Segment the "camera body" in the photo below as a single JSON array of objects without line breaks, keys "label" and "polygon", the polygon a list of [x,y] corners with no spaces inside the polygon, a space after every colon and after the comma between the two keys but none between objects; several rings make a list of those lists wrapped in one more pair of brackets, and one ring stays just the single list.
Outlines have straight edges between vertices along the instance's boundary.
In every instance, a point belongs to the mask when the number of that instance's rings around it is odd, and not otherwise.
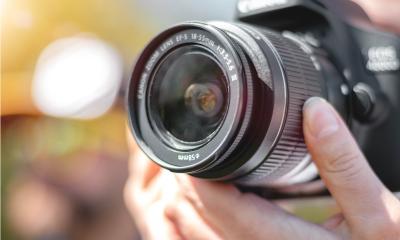
[{"label": "camera body", "polygon": [[345,120],[373,168],[383,182],[393,191],[400,191],[400,40],[398,36],[375,28],[360,7],[348,0],[239,0],[237,14],[239,22],[234,23],[214,22],[206,23],[190,22],[177,25],[163,32],[151,41],[141,54],[134,69],[128,91],[127,102],[130,126],[139,146],[157,164],[174,172],[188,173],[193,176],[212,180],[229,181],[248,187],[275,187],[311,181],[318,175],[305,146],[302,131],[302,106],[309,97],[322,96],[334,106]]},{"label": "camera body", "polygon": [[[400,40],[399,36],[379,29],[371,23],[362,9],[353,2],[344,0],[327,1],[315,0],[290,0],[252,1],[240,0],[238,4],[238,10],[237,17],[239,21],[279,31],[289,31],[316,48],[323,49],[339,75],[327,88],[327,98],[336,108],[347,121],[354,136],[358,142],[370,164],[381,180],[392,190],[400,191]],[[341,78],[341,92],[334,91],[337,87],[331,86],[340,82]],[[329,78],[329,72],[324,77]],[[348,106],[346,110],[343,106]]]}]

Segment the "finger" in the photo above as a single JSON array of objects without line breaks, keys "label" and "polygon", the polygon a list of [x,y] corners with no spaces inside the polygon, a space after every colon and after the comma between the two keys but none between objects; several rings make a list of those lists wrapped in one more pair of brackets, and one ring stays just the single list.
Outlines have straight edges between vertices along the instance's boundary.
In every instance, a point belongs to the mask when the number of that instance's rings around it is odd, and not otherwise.
[{"label": "finger", "polygon": [[390,31],[400,33],[400,21],[393,21],[393,17],[400,15],[400,5],[399,1],[393,0],[378,1],[364,0],[352,0],[356,2],[365,10],[369,17],[373,22],[381,27],[385,28]]},{"label": "finger", "polygon": [[169,203],[164,211],[166,215],[175,225],[179,232],[185,239],[200,240],[217,240],[221,239],[211,226],[204,221],[201,216],[197,213],[192,205],[188,201],[184,200],[179,200]]},{"label": "finger", "polygon": [[[352,232],[347,223],[342,213],[338,213],[330,218],[322,224],[323,227],[335,233],[339,236],[341,236],[341,239],[355,239],[355,236],[352,236]],[[359,238],[362,239],[364,238]]]},{"label": "finger", "polygon": [[135,180],[137,186],[143,188],[147,188],[150,184],[153,179],[160,173],[161,169],[160,167],[149,159],[147,157],[142,151],[139,151],[135,153],[131,153],[129,165],[130,171],[130,177]]},{"label": "finger", "polygon": [[[143,189],[142,185],[138,184],[138,179],[130,175],[126,182],[124,189],[124,199],[127,206],[130,211],[133,215],[141,215],[146,212],[146,209],[150,207],[155,203],[162,200],[166,196],[170,196],[166,193],[167,189],[171,189],[171,187],[167,188],[166,184],[170,185],[171,179],[168,180],[168,175],[166,170],[160,170],[149,183],[147,187]],[[176,181],[173,177],[172,179],[175,183]]]},{"label": "finger", "polygon": [[129,126],[127,126],[126,129],[126,134],[128,149],[131,152],[136,152],[139,148],[130,130]]},{"label": "finger", "polygon": [[374,173],[370,167],[344,123],[334,109],[325,101],[320,98],[311,98],[304,104],[304,134],[308,148],[323,180],[334,197],[342,210],[344,215],[350,226],[363,225],[368,223],[372,224],[385,219],[392,219],[393,216],[390,216],[389,203],[393,201],[393,196],[383,185]]},{"label": "finger", "polygon": [[184,237],[183,237],[172,221],[165,216],[164,211],[165,207],[162,202],[157,202],[159,203],[153,204],[151,208],[146,210],[145,221],[145,227],[140,230],[143,235],[144,239],[155,240],[163,239],[174,240],[178,240],[189,239]]},{"label": "finger", "polygon": [[185,196],[191,203],[199,214],[210,224],[220,231],[221,236],[225,239],[305,239],[336,239],[335,235],[324,229],[314,224],[306,222],[285,212],[281,209],[265,200],[253,194],[244,194],[240,192],[232,186],[180,176],[179,181],[182,186]]},{"label": "finger", "polygon": [[338,213],[330,218],[322,224],[322,226],[330,230],[334,230],[335,229],[344,221],[344,217],[342,213]]},{"label": "finger", "polygon": [[132,216],[134,216],[134,220],[144,239],[156,240],[161,239],[184,239],[181,235],[173,222],[165,216],[164,211],[167,202],[165,198],[169,196],[165,194],[166,191],[165,182],[168,182],[167,175],[162,172],[152,181],[151,185],[145,190],[137,186],[135,179],[129,178],[125,186],[124,193],[124,197],[125,203]]},{"label": "finger", "polygon": [[285,193],[293,195],[313,194],[319,193],[326,189],[325,185],[324,185],[323,181],[319,180],[316,180],[312,182],[300,183],[283,187],[278,189],[279,192]]},{"label": "finger", "polygon": [[149,159],[141,150],[137,145],[132,135],[127,128],[127,139],[129,150],[130,155],[129,162],[129,167],[130,177],[134,180],[138,187],[144,188],[148,186],[150,182],[160,171],[160,167]]}]

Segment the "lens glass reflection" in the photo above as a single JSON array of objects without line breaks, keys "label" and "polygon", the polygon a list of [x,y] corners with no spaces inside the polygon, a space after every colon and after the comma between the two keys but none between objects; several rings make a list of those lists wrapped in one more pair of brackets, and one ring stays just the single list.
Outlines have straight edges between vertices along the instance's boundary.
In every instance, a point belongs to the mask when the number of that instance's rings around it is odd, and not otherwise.
[{"label": "lens glass reflection", "polygon": [[226,78],[222,69],[213,56],[208,52],[200,47],[186,46],[170,53],[160,64],[154,75],[150,89],[149,95],[149,106],[151,118],[155,123],[156,127],[162,134],[171,135],[181,141],[188,142],[197,142],[208,139],[219,127],[224,117],[227,107],[227,103],[228,89],[226,83]]}]

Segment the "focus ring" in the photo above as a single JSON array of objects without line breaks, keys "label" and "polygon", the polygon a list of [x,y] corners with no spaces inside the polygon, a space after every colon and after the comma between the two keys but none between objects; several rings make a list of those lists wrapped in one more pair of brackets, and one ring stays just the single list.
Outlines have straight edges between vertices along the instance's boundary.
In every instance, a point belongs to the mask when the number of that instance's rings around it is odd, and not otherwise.
[{"label": "focus ring", "polygon": [[[245,100],[246,104],[245,110],[243,113],[243,120],[240,128],[235,138],[226,151],[222,156],[218,157],[216,161],[205,167],[202,171],[206,170],[210,170],[228,158],[237,147],[240,142],[243,138],[243,136],[248,129],[249,125],[251,122],[251,113],[254,107],[253,103],[254,89],[253,82],[247,80],[245,88],[247,93],[243,93],[249,98]],[[252,77],[251,71],[250,69],[249,62],[246,57],[245,53],[243,52],[238,44],[233,41],[230,43],[235,47],[243,68],[243,79],[251,79]],[[194,173],[191,175],[200,177],[202,173]]]},{"label": "focus ring", "polygon": [[321,96],[321,78],[320,74],[312,62],[310,54],[301,49],[299,45],[292,40],[271,32],[263,31],[265,35],[270,41],[277,51],[282,63],[286,78],[287,90],[287,114],[281,134],[278,141],[269,155],[258,167],[247,175],[239,179],[238,182],[244,184],[256,184],[261,182],[267,183],[276,179],[286,174],[293,169],[307,156],[308,152],[304,140],[302,128],[302,108],[305,101],[312,96]]}]

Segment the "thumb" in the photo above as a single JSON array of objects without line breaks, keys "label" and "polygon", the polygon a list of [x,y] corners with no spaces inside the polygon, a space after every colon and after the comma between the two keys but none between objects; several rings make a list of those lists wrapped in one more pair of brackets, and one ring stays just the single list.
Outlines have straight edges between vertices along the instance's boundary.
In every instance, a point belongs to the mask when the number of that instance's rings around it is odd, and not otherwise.
[{"label": "thumb", "polygon": [[351,227],[369,224],[375,224],[383,219],[391,219],[388,201],[393,201],[394,196],[386,189],[374,173],[359,148],[356,142],[336,111],[325,100],[315,97],[308,100],[304,106],[304,134],[309,151],[319,171],[321,177],[324,181],[327,187],[339,205]]}]

